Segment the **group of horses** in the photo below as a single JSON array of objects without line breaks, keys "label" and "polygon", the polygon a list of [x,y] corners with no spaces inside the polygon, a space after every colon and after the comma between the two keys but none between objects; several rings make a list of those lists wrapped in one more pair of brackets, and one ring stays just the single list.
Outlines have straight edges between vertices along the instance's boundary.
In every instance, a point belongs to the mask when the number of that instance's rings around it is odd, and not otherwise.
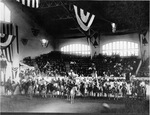
[{"label": "group of horses", "polygon": [[77,84],[76,86],[73,82],[62,83],[58,82],[43,82],[42,84],[35,81],[29,80],[30,81],[22,82],[20,85],[20,91],[22,94],[29,95],[32,100],[32,96],[34,95],[38,95],[42,97],[42,98],[53,97],[57,97],[59,96],[63,98],[63,97],[67,97],[67,100],[70,100],[72,104],[74,101],[74,100],[77,90],[78,92],[77,88]]},{"label": "group of horses", "polygon": [[[57,96],[63,97],[67,97],[67,100],[70,100],[72,104],[74,101],[75,96],[80,96],[84,97],[89,96],[98,97],[107,97],[109,100],[111,96],[115,99],[118,99],[119,97],[120,96],[124,98],[130,97],[134,99],[140,98],[145,99],[146,97],[146,88],[142,86],[133,84],[132,83],[128,84],[121,83],[121,84],[118,82],[111,82],[107,81],[103,82],[98,82],[94,81],[89,83],[83,82],[76,84],[75,80],[60,81],[52,82],[47,82],[39,83],[35,81],[30,79],[31,80],[22,81],[18,84],[12,83],[13,84],[8,83],[7,82],[5,86],[6,92],[11,91],[12,93],[12,95],[18,85],[20,93],[25,95],[29,95],[32,100],[32,98],[34,95],[38,95],[44,98],[50,97],[59,97]],[[129,87],[126,86],[128,85]]]}]

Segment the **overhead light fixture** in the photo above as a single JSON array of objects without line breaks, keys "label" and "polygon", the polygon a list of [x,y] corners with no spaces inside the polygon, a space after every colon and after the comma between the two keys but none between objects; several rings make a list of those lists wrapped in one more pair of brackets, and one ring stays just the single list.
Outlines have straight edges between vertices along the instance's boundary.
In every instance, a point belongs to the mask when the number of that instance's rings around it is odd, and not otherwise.
[{"label": "overhead light fixture", "polygon": [[116,31],[116,24],[115,23],[111,23],[112,27],[112,32],[115,33]]},{"label": "overhead light fixture", "polygon": [[42,39],[40,40],[41,42],[43,48],[44,46],[44,48],[48,46],[48,42],[50,42],[46,39]]}]

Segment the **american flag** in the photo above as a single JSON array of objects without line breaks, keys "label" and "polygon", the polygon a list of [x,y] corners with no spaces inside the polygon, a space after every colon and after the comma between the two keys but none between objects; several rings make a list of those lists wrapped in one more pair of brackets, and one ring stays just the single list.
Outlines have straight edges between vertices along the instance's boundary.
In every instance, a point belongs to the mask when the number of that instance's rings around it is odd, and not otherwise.
[{"label": "american flag", "polygon": [[6,58],[8,62],[12,62],[13,52],[14,52],[13,47],[13,41],[14,43],[16,39],[17,49],[17,53],[19,53],[19,49],[18,38],[18,26],[14,24],[10,23],[4,23],[0,22],[0,46],[1,52]]}]

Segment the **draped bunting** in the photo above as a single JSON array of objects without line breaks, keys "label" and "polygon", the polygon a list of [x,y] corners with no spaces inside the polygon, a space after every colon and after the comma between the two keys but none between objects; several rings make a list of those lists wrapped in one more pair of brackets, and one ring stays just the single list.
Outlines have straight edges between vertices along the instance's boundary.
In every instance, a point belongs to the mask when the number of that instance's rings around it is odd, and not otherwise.
[{"label": "draped bunting", "polygon": [[84,31],[88,31],[94,20],[95,16],[96,15],[92,14],[91,13],[91,17],[89,11],[88,13],[87,11],[85,16],[85,11],[84,10],[80,8],[80,15],[78,15],[78,7],[74,5],[73,5],[76,17],[77,21],[80,26]]},{"label": "draped bunting", "polygon": [[12,62],[13,52],[13,44],[12,44],[15,38],[17,38],[16,40],[17,46],[19,49],[18,40],[18,32],[15,31],[19,31],[15,28],[17,28],[17,26],[11,23],[0,23],[0,48],[2,53],[6,58],[8,62]]},{"label": "draped bunting", "polygon": [[4,34],[4,37],[0,37],[1,40],[0,45],[2,49],[9,46],[11,44],[15,37],[12,35],[10,35]]},{"label": "draped bunting", "polygon": [[38,8],[39,6],[39,1],[41,0],[17,0],[15,1],[19,2],[24,5],[30,7],[34,8]]}]

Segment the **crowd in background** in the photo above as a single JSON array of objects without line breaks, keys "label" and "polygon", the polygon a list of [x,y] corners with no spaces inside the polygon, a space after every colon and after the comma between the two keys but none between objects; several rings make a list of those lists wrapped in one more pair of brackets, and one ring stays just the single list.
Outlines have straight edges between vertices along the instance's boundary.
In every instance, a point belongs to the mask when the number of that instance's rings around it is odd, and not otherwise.
[{"label": "crowd in background", "polygon": [[[34,59],[33,59],[35,64],[36,63],[41,73],[42,71],[50,76],[53,76],[57,74],[63,76],[67,74],[65,73],[71,69],[76,73],[76,74],[86,76],[90,76],[94,68],[97,72],[98,76],[103,76],[105,72],[108,76],[122,77],[122,78],[125,73],[130,73],[135,75],[135,73],[138,67],[140,60],[139,58],[135,56],[125,57],[121,57],[118,55],[107,56],[99,54],[100,55],[94,56],[91,60],[91,57],[89,56],[79,56],[75,55],[63,54],[60,52],[53,52],[39,56]],[[137,77],[147,77],[149,76],[148,69],[148,60],[149,62],[148,58],[145,63],[144,61],[143,63],[137,75],[139,76]],[[31,61],[24,59],[24,62],[30,64],[32,64]]]},{"label": "crowd in background", "polygon": [[[94,96],[94,97],[98,95],[100,96],[104,96],[109,94],[113,95],[116,87],[117,86],[117,94],[123,96],[122,88],[125,88],[126,92],[126,94],[130,95],[133,94],[133,89],[131,88],[135,87],[136,91],[134,92],[136,96],[144,93],[138,93],[139,91],[143,91],[149,83],[149,81],[147,80],[136,80],[138,79],[131,80],[130,77],[134,75],[136,71],[140,61],[141,60],[134,56],[129,57],[125,57],[123,58],[117,55],[107,56],[103,55],[99,55],[95,56],[91,59],[91,57],[80,56],[65,54],[60,53],[62,52],[50,52],[52,53],[42,55],[37,57],[34,59],[29,58],[25,58],[23,61],[24,63],[35,67],[35,69],[33,70],[27,69],[23,71],[20,71],[19,75],[20,81],[15,85],[21,87],[19,88],[19,92],[25,94],[31,93],[31,90],[34,90],[34,95],[37,91],[40,96],[42,92],[45,88],[46,94],[50,92],[56,91],[54,94],[58,91],[61,94],[65,94],[67,89],[71,90],[72,86],[77,86],[80,92],[79,94],[83,96],[83,95]],[[8,89],[13,85],[11,84],[15,84],[15,81],[13,81],[7,80],[6,85]],[[144,66],[142,65],[147,65],[147,60],[142,64],[141,68]],[[126,76],[130,73],[129,77],[127,80]],[[140,68],[140,71],[145,72],[143,71]],[[141,87],[143,88],[144,86],[144,89],[140,89]]]},{"label": "crowd in background", "polygon": [[[72,71],[68,72],[68,76],[62,77],[49,77],[45,74],[40,74],[35,71],[31,70],[30,72],[29,70],[25,72],[23,72],[22,71],[20,82],[15,84],[18,85],[19,93],[19,94],[23,94],[28,95],[32,97],[38,95],[42,97],[48,97],[49,94],[53,97],[59,97],[57,96],[65,97],[68,95],[68,91],[70,91],[75,85],[77,88],[76,96],[87,97],[106,97],[111,98],[109,97],[114,97],[114,99],[117,99],[121,97],[127,98],[126,97],[136,98],[134,99],[140,98],[145,99],[146,97],[147,87],[150,81],[146,80],[138,80],[134,78],[127,81],[125,78],[118,79],[110,77],[102,76],[104,77],[95,77],[97,76],[89,77],[84,77],[78,76]],[[8,79],[6,83],[8,84],[12,84],[12,86],[16,89],[14,81],[11,82],[11,79]]]}]

